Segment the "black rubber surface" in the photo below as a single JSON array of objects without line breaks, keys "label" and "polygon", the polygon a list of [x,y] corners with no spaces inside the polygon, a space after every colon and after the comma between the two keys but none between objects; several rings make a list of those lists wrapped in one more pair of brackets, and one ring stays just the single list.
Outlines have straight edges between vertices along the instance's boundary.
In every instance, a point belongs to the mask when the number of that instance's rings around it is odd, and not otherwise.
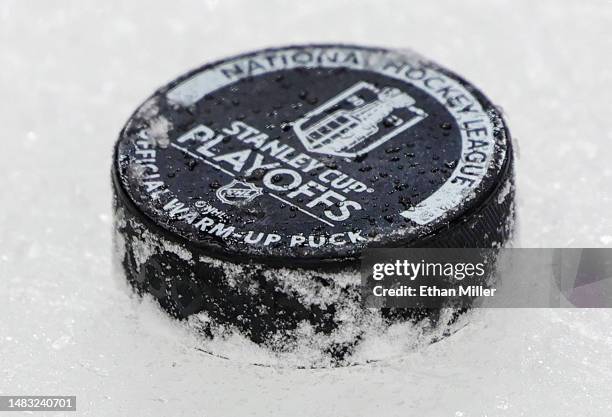
[{"label": "black rubber surface", "polygon": [[[505,244],[512,231],[514,191],[512,149],[509,132],[499,112],[483,94],[461,78],[418,56],[383,49],[336,45],[316,45],[259,51],[206,65],[161,88],[134,113],[122,131],[116,145],[112,170],[117,248],[128,280],[139,292],[152,294],[169,313],[181,319],[202,310],[219,323],[234,326],[259,344],[308,322],[317,332],[331,333],[341,325],[335,303],[310,303],[285,284],[287,271],[310,271],[314,288],[334,287],[335,300],[346,305],[359,304],[358,285],[340,288],[333,278],[333,273],[357,274],[360,254],[366,247],[495,247]],[[435,310],[382,314],[396,319],[436,318]]]}]

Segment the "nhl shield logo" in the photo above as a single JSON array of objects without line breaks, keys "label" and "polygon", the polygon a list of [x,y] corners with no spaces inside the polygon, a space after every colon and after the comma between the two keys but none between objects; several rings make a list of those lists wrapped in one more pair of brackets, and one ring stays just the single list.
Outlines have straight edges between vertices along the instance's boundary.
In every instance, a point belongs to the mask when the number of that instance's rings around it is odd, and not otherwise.
[{"label": "nhl shield logo", "polygon": [[294,131],[307,150],[322,154],[352,158],[371,151],[427,117],[427,113],[415,106],[415,100],[409,95],[396,88],[388,87],[379,88],[367,82],[359,82],[342,92],[294,123]]},{"label": "nhl shield logo", "polygon": [[257,197],[263,194],[262,189],[251,183],[235,180],[231,181],[233,182],[219,188],[216,192],[216,196],[224,203],[232,205],[242,205],[251,202]]}]

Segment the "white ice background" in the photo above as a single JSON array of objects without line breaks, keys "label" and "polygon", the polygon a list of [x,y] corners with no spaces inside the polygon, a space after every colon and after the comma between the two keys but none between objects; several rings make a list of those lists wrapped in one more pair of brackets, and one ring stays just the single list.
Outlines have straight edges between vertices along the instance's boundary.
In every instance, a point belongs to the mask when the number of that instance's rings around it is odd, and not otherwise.
[{"label": "white ice background", "polygon": [[261,368],[207,356],[194,349],[197,342],[189,331],[166,318],[152,303],[134,300],[111,271],[110,164],[112,144],[128,116],[153,90],[183,72],[209,60],[260,47],[319,41],[338,41],[414,49],[467,77],[503,108],[518,146],[520,247],[612,247],[612,1],[506,0],[418,1],[225,1],[207,0],[143,1],[62,1],[0,0],[0,371],[0,394],[76,395],[78,411],[69,415],[112,416],[437,416],[462,417],[505,416],[612,416],[612,312],[608,310],[478,310],[465,328],[445,340],[382,363],[339,369],[309,370]]}]

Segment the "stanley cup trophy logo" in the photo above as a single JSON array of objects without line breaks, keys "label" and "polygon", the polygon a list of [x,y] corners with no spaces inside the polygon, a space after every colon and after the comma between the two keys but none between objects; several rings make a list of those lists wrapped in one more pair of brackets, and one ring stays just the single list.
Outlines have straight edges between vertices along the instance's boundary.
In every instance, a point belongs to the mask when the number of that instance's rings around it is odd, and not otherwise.
[{"label": "stanley cup trophy logo", "polygon": [[367,82],[359,82],[331,99],[293,124],[294,131],[307,150],[322,154],[353,158],[371,151],[427,117],[426,113],[415,105],[415,100],[409,95],[396,88],[388,87],[378,88]]}]

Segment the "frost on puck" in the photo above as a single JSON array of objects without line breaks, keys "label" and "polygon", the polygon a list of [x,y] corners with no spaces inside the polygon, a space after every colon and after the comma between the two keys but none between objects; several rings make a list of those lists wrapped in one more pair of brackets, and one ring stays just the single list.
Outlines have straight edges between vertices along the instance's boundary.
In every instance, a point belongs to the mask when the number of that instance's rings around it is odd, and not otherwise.
[{"label": "frost on puck", "polygon": [[332,362],[350,362],[368,342],[367,338],[403,323],[419,326],[417,334],[443,334],[454,317],[441,310],[376,310],[364,308],[360,301],[360,254],[369,247],[498,247],[504,245],[512,231],[514,190],[513,183],[513,156],[509,133],[498,110],[480,91],[456,75],[411,52],[338,45],[314,45],[262,50],[202,66],[158,90],[133,113],[117,140],[112,171],[115,218],[115,243],[125,276],[138,293],[152,295],[171,316],[197,323],[201,333],[216,340],[238,334],[256,346],[278,353],[297,351],[317,352]]}]

